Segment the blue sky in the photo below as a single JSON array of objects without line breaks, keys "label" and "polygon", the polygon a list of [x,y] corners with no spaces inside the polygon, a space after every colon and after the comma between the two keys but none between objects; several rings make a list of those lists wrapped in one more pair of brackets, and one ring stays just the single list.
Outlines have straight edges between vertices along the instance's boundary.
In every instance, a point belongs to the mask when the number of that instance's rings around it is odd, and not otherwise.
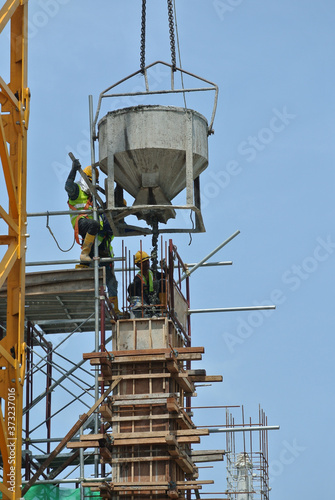
[{"label": "blue sky", "polygon": [[[205,345],[206,352],[201,367],[206,367],[209,374],[223,374],[225,383],[199,389],[196,404],[245,405],[245,414],[257,419],[259,402],[269,417],[269,425],[280,424],[281,430],[269,433],[270,465],[272,483],[271,499],[329,497],[329,483],[322,480],[333,473],[334,341],[333,287],[335,263],[334,198],[334,38],[335,6],[331,0],[176,0],[182,64],[184,69],[215,82],[220,88],[218,109],[214,125],[215,134],[209,138],[209,166],[201,178],[206,233],[194,235],[191,246],[187,235],[173,238],[185,262],[197,262],[237,230],[242,232],[213,259],[232,260],[234,266],[199,270],[191,277],[192,308],[277,304],[276,311],[252,313],[244,312],[194,315],[192,319],[193,345]],[[32,94],[28,152],[28,213],[66,209],[65,180],[71,164],[66,154],[72,149],[84,165],[90,163],[88,132],[88,95],[93,95],[95,108],[99,93],[110,85],[139,69],[140,23],[140,1],[30,0],[29,5],[29,85]],[[170,62],[166,1],[147,0],[147,64],[159,60]],[[45,219],[30,219],[27,261],[64,259],[45,228]],[[61,245],[68,248],[73,240],[70,223],[64,218],[53,218],[52,227]],[[209,95],[189,98],[188,105],[210,118],[212,102]],[[201,478],[215,478],[216,484],[211,491],[224,491],[222,464],[201,472]],[[223,424],[224,415],[197,412],[194,421],[203,424]],[[202,442],[204,448],[226,447],[215,437]],[[152,78],[156,85],[166,84],[166,75],[157,74]],[[139,243],[136,238],[126,244],[134,251]],[[76,247],[64,258],[76,258],[79,251]],[[114,247],[117,255],[121,250],[121,242],[116,239]],[[139,77],[131,85],[143,85]],[[183,105],[180,97],[171,104]],[[116,107],[125,107],[127,103],[119,102]],[[150,250],[150,240],[143,242]]]}]

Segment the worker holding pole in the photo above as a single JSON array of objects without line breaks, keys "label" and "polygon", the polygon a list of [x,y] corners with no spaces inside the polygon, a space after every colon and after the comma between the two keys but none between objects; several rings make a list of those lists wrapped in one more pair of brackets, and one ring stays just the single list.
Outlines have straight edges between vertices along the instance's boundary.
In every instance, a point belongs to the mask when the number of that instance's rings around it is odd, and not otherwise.
[{"label": "worker holding pole", "polygon": [[[75,267],[78,268],[86,267],[91,264],[94,253],[94,243],[96,236],[98,241],[99,258],[113,258],[113,249],[111,243],[114,237],[113,232],[104,214],[100,215],[98,220],[94,220],[91,213],[86,213],[75,214],[79,210],[88,210],[92,209],[92,196],[89,184],[92,184],[92,166],[88,166],[82,171],[80,161],[72,156],[72,167],[65,184],[65,189],[69,197],[68,202],[70,209],[74,211],[70,216],[75,235],[76,242],[81,245],[80,264]],[[117,294],[118,284],[115,275],[113,262],[101,264],[106,266],[106,277],[109,299],[113,307],[116,314],[120,314]],[[82,174],[79,182],[75,182],[75,178],[78,171]],[[99,175],[98,167],[94,167],[95,171],[96,181],[98,181]]]}]

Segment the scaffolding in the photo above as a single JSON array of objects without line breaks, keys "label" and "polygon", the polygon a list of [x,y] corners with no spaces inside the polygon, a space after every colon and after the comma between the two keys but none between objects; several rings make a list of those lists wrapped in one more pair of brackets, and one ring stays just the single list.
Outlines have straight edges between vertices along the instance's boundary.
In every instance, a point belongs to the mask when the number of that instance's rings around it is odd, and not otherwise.
[{"label": "scaffolding", "polygon": [[[190,299],[189,278],[180,280],[187,270],[171,240],[164,244],[161,240],[161,261],[165,263],[164,278],[161,282],[163,302],[152,306],[142,303],[136,312],[128,299],[127,291],[135,275],[133,257],[123,244],[121,257],[115,260],[121,262],[119,283],[121,289],[119,294],[125,319],[117,320],[107,297],[104,266],[99,268],[99,327],[100,335],[98,352],[87,353],[77,352],[76,358],[71,351],[71,339],[91,334],[94,323],[94,268],[27,273],[26,302],[26,321],[27,363],[25,393],[23,453],[24,493],[33,485],[82,484],[80,497],[84,498],[84,486],[88,485],[108,498],[115,498],[106,485],[107,478],[123,477],[121,460],[131,462],[131,476],[144,483],[150,482],[157,483],[157,477],[161,477],[160,489],[150,491],[170,491],[170,497],[199,489],[203,484],[197,480],[196,460],[223,460],[224,450],[214,455],[209,451],[192,456],[191,443],[199,441],[209,431],[197,429],[191,419],[191,399],[196,381],[222,382],[222,376],[207,376],[204,370],[191,370],[191,360],[201,360],[204,347],[191,347],[191,333],[189,309]],[[139,462],[147,462],[150,472],[148,481],[143,480],[143,465],[142,475],[135,472]],[[136,459],[140,452],[133,440],[139,441],[141,433],[144,441],[144,455]],[[112,399],[126,398],[115,406],[107,396],[100,396],[112,388]],[[96,407],[95,376],[98,375],[100,404]],[[98,424],[100,433],[96,433],[95,412],[90,413],[92,406],[99,410]],[[4,326],[4,299],[0,310],[0,323]],[[85,421],[77,420],[84,410],[89,416]],[[113,447],[107,432],[112,424]],[[130,394],[135,400],[130,411],[128,406]],[[164,469],[169,470],[167,477],[162,478]],[[5,300],[6,290],[2,289],[0,294]],[[90,360],[93,372],[87,366],[86,360]],[[191,478],[184,486],[185,474]],[[161,471],[155,475],[152,470]]]},{"label": "scaffolding", "polygon": [[250,418],[249,422],[245,422],[244,409],[242,405],[242,425],[236,425],[232,413],[227,410],[226,417],[226,440],[227,496],[228,500],[269,500],[269,471],[268,448],[268,425],[267,418],[263,410],[259,407],[258,423],[254,424]]},{"label": "scaffolding", "polygon": [[[197,427],[192,418],[196,386],[222,381],[222,375],[207,375],[203,369],[193,369],[192,362],[202,360],[205,347],[192,345],[191,341],[189,269],[196,268],[197,264],[185,265],[172,241],[166,242],[161,238],[161,260],[160,303],[147,305],[142,296],[139,305],[131,301],[128,292],[137,272],[131,253],[123,243],[121,257],[115,258],[120,288],[119,295],[124,319],[117,319],[107,296],[105,265],[98,268],[99,298],[99,349],[83,353],[84,337],[92,336],[95,323],[95,291],[94,268],[47,271],[26,274],[26,328],[27,360],[25,390],[24,427],[22,467],[24,471],[23,494],[48,484],[51,492],[70,484],[77,485],[81,500],[94,494],[106,499],[143,500],[149,498],[199,498],[203,487],[214,481],[199,478],[198,463],[222,461],[226,456],[227,466],[227,488],[220,493],[230,500],[269,500],[267,418],[260,408],[259,423],[245,422],[242,406],[242,425],[237,425],[227,408],[225,428]],[[192,446],[213,432],[226,432],[226,449],[199,451]],[[0,324],[4,327],[6,290],[1,290]],[[259,432],[259,450],[252,437],[253,432]],[[73,339],[79,340],[80,349],[74,351],[72,344]],[[96,378],[99,386],[98,398],[95,393]],[[236,445],[237,433],[244,439]],[[213,263],[227,266],[232,262]],[[212,264],[204,261],[200,265]]]}]

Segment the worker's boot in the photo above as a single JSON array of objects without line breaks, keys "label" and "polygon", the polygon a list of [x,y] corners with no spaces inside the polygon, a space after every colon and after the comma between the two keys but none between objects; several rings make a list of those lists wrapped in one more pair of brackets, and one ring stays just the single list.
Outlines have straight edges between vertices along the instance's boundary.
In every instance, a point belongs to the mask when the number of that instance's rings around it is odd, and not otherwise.
[{"label": "worker's boot", "polygon": [[128,312],[123,312],[119,310],[118,301],[118,297],[116,296],[111,296],[113,297],[109,297],[109,301],[112,306],[115,313],[117,319],[129,319],[130,316]]},{"label": "worker's boot", "polygon": [[118,304],[118,297],[116,296],[111,296],[113,297],[109,297],[109,301],[112,306],[114,310],[114,312],[117,317],[118,318],[122,317],[122,313],[119,309]]},{"label": "worker's boot", "polygon": [[90,256],[89,255],[93,244],[95,239],[95,235],[90,235],[92,234],[87,233],[84,240],[82,247],[82,251],[80,257],[80,261],[83,262],[91,262],[92,260]]}]

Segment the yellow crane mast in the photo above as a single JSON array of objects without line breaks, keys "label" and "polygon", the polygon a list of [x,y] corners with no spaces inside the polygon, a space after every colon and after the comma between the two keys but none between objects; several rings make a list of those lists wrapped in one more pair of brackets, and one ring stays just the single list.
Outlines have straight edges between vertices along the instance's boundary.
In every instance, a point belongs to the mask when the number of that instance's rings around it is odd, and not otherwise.
[{"label": "yellow crane mast", "polygon": [[6,329],[0,341],[0,448],[3,465],[3,483],[0,483],[0,491],[4,500],[15,500],[21,498],[21,458],[22,436],[22,406],[25,363],[24,320],[25,290],[26,214],[26,180],[27,134],[29,111],[29,100],[30,94],[27,85],[27,18],[28,0],[7,0],[0,9],[0,34],[10,22],[10,80],[7,84],[0,75],[0,155],[7,194],[7,206],[3,206],[6,202],[6,196],[2,193],[0,203],[1,228],[8,226],[7,234],[0,234],[0,244],[9,248],[1,250],[0,275],[0,288],[7,282],[7,312]]}]

